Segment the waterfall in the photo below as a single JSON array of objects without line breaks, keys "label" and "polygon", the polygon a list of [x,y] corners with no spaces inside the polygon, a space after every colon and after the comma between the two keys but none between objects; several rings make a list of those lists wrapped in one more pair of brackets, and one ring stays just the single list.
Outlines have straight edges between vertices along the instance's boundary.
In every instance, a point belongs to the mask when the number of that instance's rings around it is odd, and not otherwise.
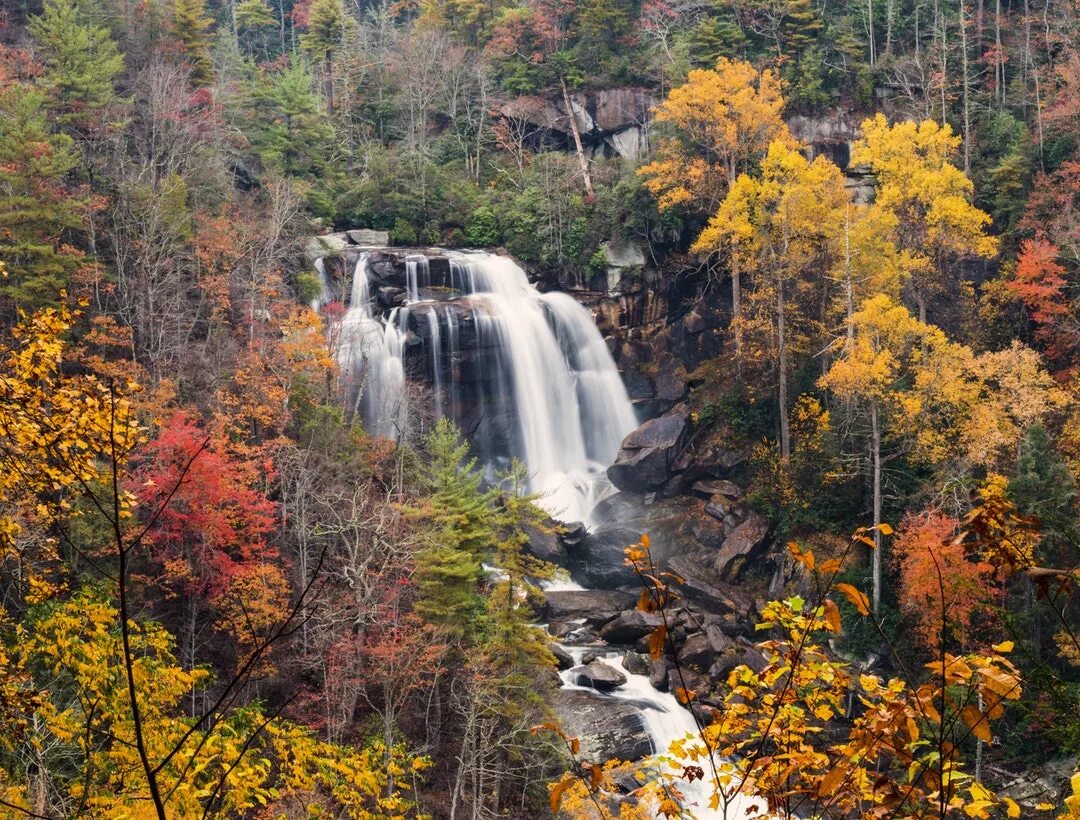
[{"label": "waterfall", "polygon": [[[541,495],[540,505],[562,520],[584,520],[605,491],[604,471],[614,458],[622,438],[637,426],[634,412],[614,362],[588,311],[565,293],[539,294],[518,265],[506,257],[472,251],[449,253],[449,294],[433,291],[429,258],[411,253],[405,260],[406,305],[382,321],[372,315],[367,254],[361,256],[355,267],[351,304],[342,322],[338,355],[343,374],[350,375],[363,395],[359,404],[367,430],[396,439],[416,424],[405,399],[405,368],[410,336],[409,315],[413,309],[417,323],[423,320],[432,378],[434,415],[451,417],[473,439],[479,454],[493,472],[517,458],[527,465],[531,477],[530,490]],[[475,332],[475,379],[487,385],[472,404],[472,415],[466,420],[454,359],[464,354],[458,310],[463,307]]]}]

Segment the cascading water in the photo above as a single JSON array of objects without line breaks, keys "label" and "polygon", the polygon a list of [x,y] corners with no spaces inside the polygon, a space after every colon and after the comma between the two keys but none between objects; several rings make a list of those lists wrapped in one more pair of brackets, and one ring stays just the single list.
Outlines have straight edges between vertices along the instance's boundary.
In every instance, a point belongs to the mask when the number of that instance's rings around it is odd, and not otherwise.
[{"label": "cascading water", "polygon": [[405,363],[410,311],[424,317],[436,416],[447,415],[470,433],[477,424],[462,424],[454,361],[460,342],[460,316],[446,302],[466,303],[479,348],[491,353],[481,369],[491,365],[493,372],[481,376],[492,384],[478,417],[481,424],[493,426],[491,419],[507,419],[505,435],[477,443],[481,453],[494,470],[519,457],[531,474],[530,490],[541,495],[541,506],[564,520],[584,520],[602,492],[604,469],[615,457],[621,439],[637,425],[634,413],[614,362],[588,311],[565,293],[540,294],[528,281],[525,272],[510,259],[481,252],[450,253],[450,298],[432,292],[428,258],[419,254],[406,256],[406,304],[381,321],[372,315],[367,256],[361,256],[355,268],[351,304],[341,326],[338,356],[343,372],[357,378],[365,427],[375,433],[396,438],[408,430],[413,418],[405,401]]}]

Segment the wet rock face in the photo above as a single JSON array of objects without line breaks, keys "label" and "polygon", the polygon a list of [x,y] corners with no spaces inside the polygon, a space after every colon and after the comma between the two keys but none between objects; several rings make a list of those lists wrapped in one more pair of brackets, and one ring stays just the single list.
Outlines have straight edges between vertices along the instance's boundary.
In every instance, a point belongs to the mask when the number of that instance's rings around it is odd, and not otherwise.
[{"label": "wet rock face", "polygon": [[585,760],[600,762],[615,759],[630,761],[638,760],[653,753],[653,746],[641,712],[629,703],[582,690],[562,689],[555,696],[553,706],[566,734],[581,739],[581,755]]}]

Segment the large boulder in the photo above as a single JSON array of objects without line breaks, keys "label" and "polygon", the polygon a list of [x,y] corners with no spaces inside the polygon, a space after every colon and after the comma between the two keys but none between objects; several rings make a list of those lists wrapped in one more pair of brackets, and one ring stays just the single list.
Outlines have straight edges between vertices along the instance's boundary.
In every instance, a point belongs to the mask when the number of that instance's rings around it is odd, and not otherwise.
[{"label": "large boulder", "polygon": [[573,681],[580,686],[587,686],[602,691],[609,691],[625,684],[627,679],[623,673],[599,659],[594,659],[588,663],[572,668],[569,673]]},{"label": "large boulder", "polygon": [[590,533],[571,551],[570,565],[574,578],[586,586],[605,589],[637,584],[638,580],[632,568],[626,566],[624,552],[627,547],[638,542],[642,531],[622,526],[607,526]]},{"label": "large boulder", "polygon": [[310,237],[304,244],[304,258],[313,264],[315,260],[325,256],[342,253],[350,247],[351,243],[346,233],[336,233]]},{"label": "large boulder", "polygon": [[679,663],[686,667],[703,672],[708,671],[713,662],[716,653],[707,635],[702,632],[688,636],[678,652]]},{"label": "large boulder", "polygon": [[531,554],[542,560],[558,566],[566,566],[568,562],[566,549],[559,536],[559,528],[557,522],[550,521],[540,526],[534,526],[528,523],[523,527],[524,533],[528,539],[526,547]]},{"label": "large boulder", "polygon": [[709,565],[708,557],[700,554],[689,554],[672,557],[668,562],[668,569],[682,578],[683,582],[680,586],[680,592],[688,601],[708,613],[731,616],[731,620],[753,621],[755,609],[754,602],[750,595],[720,578]]},{"label": "large boulder", "polygon": [[601,638],[610,643],[632,644],[640,638],[651,633],[663,623],[663,616],[659,613],[649,613],[636,609],[621,613],[602,627],[599,632]]},{"label": "large boulder", "polygon": [[713,562],[713,566],[723,580],[735,580],[751,556],[765,545],[771,528],[767,519],[757,511],[749,510],[745,518],[724,540]]},{"label": "large boulder", "polygon": [[683,405],[663,416],[650,420],[628,435],[623,441],[615,461],[607,470],[608,477],[617,488],[633,492],[646,492],[659,489],[672,478],[674,465],[682,454],[689,438],[690,426],[689,412]]},{"label": "large boulder", "polygon": [[653,745],[642,713],[630,703],[579,689],[562,689],[554,696],[553,707],[565,733],[580,740],[582,757],[589,761],[602,763],[611,759],[636,761],[653,753]]},{"label": "large boulder", "polygon": [[550,621],[569,621],[583,618],[592,623],[601,624],[610,620],[620,613],[634,606],[636,598],[632,593],[614,590],[549,590],[544,593],[545,600],[544,617]]}]

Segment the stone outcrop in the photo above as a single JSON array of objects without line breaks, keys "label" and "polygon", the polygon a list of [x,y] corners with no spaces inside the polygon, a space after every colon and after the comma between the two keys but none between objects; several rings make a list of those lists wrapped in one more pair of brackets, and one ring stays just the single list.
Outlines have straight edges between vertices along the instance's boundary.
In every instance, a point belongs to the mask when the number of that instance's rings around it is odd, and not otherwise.
[{"label": "stone outcrop", "polygon": [[635,605],[636,597],[633,593],[615,590],[550,590],[545,592],[544,618],[549,621],[570,621],[583,618],[592,623],[603,624]]},{"label": "stone outcrop", "polygon": [[690,430],[689,411],[684,407],[663,416],[648,421],[625,438],[615,461],[608,469],[608,477],[618,489],[635,492],[646,492],[663,487],[672,478],[673,470],[688,441]]},{"label": "stone outcrop", "polygon": [[609,643],[624,644],[632,644],[640,638],[651,633],[664,622],[660,613],[648,613],[636,609],[621,613],[613,619],[602,626],[599,632],[600,637]]},{"label": "stone outcrop", "polygon": [[713,562],[714,569],[724,580],[734,580],[745,563],[756,552],[765,545],[771,528],[767,519],[756,511],[748,510],[744,520],[734,528],[724,540]]},{"label": "stone outcrop", "polygon": [[602,762],[612,759],[631,761],[638,760],[654,752],[642,713],[630,703],[579,689],[562,689],[555,695],[553,707],[567,736],[580,738],[582,756],[585,760]]}]

